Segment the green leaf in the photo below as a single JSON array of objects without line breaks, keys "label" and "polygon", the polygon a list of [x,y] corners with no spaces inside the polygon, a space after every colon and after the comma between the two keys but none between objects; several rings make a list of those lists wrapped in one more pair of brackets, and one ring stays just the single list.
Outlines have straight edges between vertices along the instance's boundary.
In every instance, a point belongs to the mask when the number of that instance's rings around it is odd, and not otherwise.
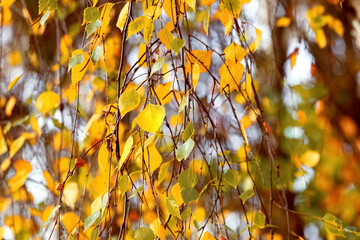
[{"label": "green leaf", "polygon": [[134,34],[140,31],[146,26],[147,20],[145,16],[141,16],[137,18],[129,23],[128,30],[128,34],[127,39],[133,35]]},{"label": "green leaf", "polygon": [[47,10],[48,6],[49,8],[50,0],[39,0],[39,13],[43,12],[43,11]]},{"label": "green leaf", "polygon": [[122,175],[119,181],[118,186],[121,194],[124,195],[126,193],[130,180],[128,175]]},{"label": "green leaf", "polygon": [[205,15],[203,21],[203,27],[206,34],[207,35],[208,35],[209,21],[210,17],[209,10],[209,6],[205,12]]},{"label": "green leaf", "polygon": [[99,60],[99,59],[101,55],[101,47],[99,46],[97,46],[92,52],[90,57],[94,64],[95,63]]},{"label": "green leaf", "polygon": [[191,207],[187,207],[181,214],[182,219],[185,220],[189,218],[191,214]]},{"label": "green leaf", "polygon": [[170,44],[171,49],[173,50],[176,55],[177,55],[180,50],[184,47],[185,43],[185,41],[178,37],[176,37]]},{"label": "green leaf", "polygon": [[43,227],[47,227],[52,220],[53,220],[55,216],[57,211],[58,211],[61,206],[60,205],[56,205],[49,216],[46,222],[44,223]]},{"label": "green leaf", "polygon": [[137,92],[136,88],[131,88],[122,93],[119,99],[119,109],[122,116],[123,117],[129,112],[136,108],[140,103],[141,98],[139,93]]},{"label": "green leaf", "polygon": [[195,227],[199,233],[200,228],[199,224],[196,219],[194,219],[194,223],[193,221]]},{"label": "green leaf", "polygon": [[95,21],[91,23],[87,24],[86,28],[85,29],[87,33],[87,39],[90,36],[100,28],[102,24],[102,21],[98,19],[98,20]]},{"label": "green leaf", "polygon": [[49,11],[45,11],[47,12],[41,17],[40,21],[40,25],[43,26],[44,26],[45,23],[49,16],[51,11],[47,10]]},{"label": "green leaf", "polygon": [[168,194],[170,195],[166,198],[166,206],[170,214],[172,214],[172,215],[181,219],[181,217],[179,207],[177,202],[175,198],[172,194]]},{"label": "green leaf", "polygon": [[264,214],[260,212],[256,212],[255,215],[254,219],[254,223],[257,227],[261,228],[265,228],[265,222],[266,218]]},{"label": "green leaf", "polygon": [[161,70],[164,64],[165,56],[163,56],[154,63],[151,69],[150,77],[156,72],[160,70],[160,68]]},{"label": "green leaf", "polygon": [[248,199],[254,195],[254,193],[253,189],[250,189],[246,191],[242,193],[241,193],[240,197],[243,203],[245,204],[245,203]]},{"label": "green leaf", "polygon": [[140,192],[144,189],[144,185],[141,185],[137,190],[133,192],[129,198],[130,199],[135,196],[138,192]]},{"label": "green leaf", "polygon": [[77,54],[73,56],[72,56],[69,61],[68,71],[74,66],[79,64],[83,62],[85,58],[84,59],[84,54]]},{"label": "green leaf", "polygon": [[189,203],[195,201],[199,198],[199,194],[195,188],[191,187],[186,187],[181,190],[181,195],[184,201],[184,203]]},{"label": "green leaf", "polygon": [[323,218],[324,222],[324,225],[326,232],[336,235],[336,236],[345,237],[344,232],[343,226],[342,225],[342,221],[335,216],[327,212]]},{"label": "green leaf", "polygon": [[134,236],[136,240],[153,240],[155,236],[152,230],[148,228],[144,227],[140,227],[142,228],[137,229],[134,234]]},{"label": "green leaf", "polygon": [[53,10],[57,8],[57,0],[50,0],[49,7],[48,11],[49,10]]},{"label": "green leaf", "polygon": [[189,121],[185,128],[183,132],[183,140],[186,141],[191,138],[192,138],[192,137],[194,134],[194,129],[193,124]]},{"label": "green leaf", "polygon": [[84,220],[84,231],[88,230],[95,222],[99,217],[100,215],[100,210],[99,210],[95,212]]},{"label": "green leaf", "polygon": [[190,138],[182,145],[176,150],[176,157],[179,162],[185,158],[186,159],[193,149],[195,145],[195,142]]},{"label": "green leaf", "polygon": [[190,188],[195,186],[196,185],[198,180],[197,175],[193,172],[191,168],[187,168],[186,170],[182,172],[179,176],[179,181],[180,189],[186,188],[190,187]]},{"label": "green leaf", "polygon": [[240,180],[240,179],[239,175],[237,171],[233,169],[228,169],[226,173],[224,174],[223,179],[225,183],[235,188],[236,188]]},{"label": "green leaf", "polygon": [[168,167],[169,169],[170,162],[165,162],[167,163],[162,164],[159,171],[158,180],[158,184],[159,184],[165,179],[166,175],[168,172]]},{"label": "green leaf", "polygon": [[99,18],[100,16],[100,12],[98,7],[87,7],[84,11],[84,21],[87,23],[93,22]]},{"label": "green leaf", "polygon": [[179,105],[178,113],[179,113],[184,109],[188,102],[187,103],[187,99],[186,96],[183,96],[181,100],[180,107]]}]

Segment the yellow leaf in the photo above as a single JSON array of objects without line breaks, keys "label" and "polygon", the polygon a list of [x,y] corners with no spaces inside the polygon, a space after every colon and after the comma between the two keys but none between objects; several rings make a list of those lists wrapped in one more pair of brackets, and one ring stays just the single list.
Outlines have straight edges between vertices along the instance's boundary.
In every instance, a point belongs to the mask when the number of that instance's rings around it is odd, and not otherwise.
[{"label": "yellow leaf", "polygon": [[156,145],[152,145],[148,147],[147,147],[144,152],[144,159],[147,167],[150,161],[150,172],[152,173],[161,165],[162,161],[162,157],[155,146]]},{"label": "yellow leaf", "polygon": [[122,93],[119,99],[119,103],[118,104],[121,115],[123,118],[125,115],[125,114],[131,111],[137,107],[140,103],[141,99],[140,95],[137,91],[136,88],[127,88],[124,93]]},{"label": "yellow leaf", "polygon": [[22,60],[20,52],[16,50],[12,51],[8,56],[8,60],[10,64],[10,65],[15,66],[21,63],[21,58]]},{"label": "yellow leaf", "polygon": [[199,65],[200,69],[200,73],[208,72],[207,71],[207,69],[209,69],[211,62],[211,58],[213,51],[206,51],[196,50],[192,50],[189,54],[189,51],[186,56],[186,60],[185,67],[187,73],[191,73],[192,67],[191,69],[191,64],[197,63]]},{"label": "yellow leaf", "polygon": [[41,129],[38,123],[37,118],[36,118],[33,116],[31,116],[29,120],[31,126],[33,130],[37,135],[37,136],[41,136]]},{"label": "yellow leaf", "polygon": [[244,68],[242,64],[239,62],[231,61],[227,61],[220,67],[219,72],[219,74],[221,78],[220,81],[220,88],[221,92],[225,91],[231,94],[234,90],[239,91],[239,85],[242,78],[244,72]]},{"label": "yellow leaf", "polygon": [[326,36],[324,30],[320,28],[321,29],[317,29],[315,32],[316,37],[316,41],[320,48],[324,48],[327,44],[327,41]]},{"label": "yellow leaf", "polygon": [[178,2],[177,3],[178,9],[175,8],[175,5],[173,0],[164,0],[163,3],[163,8],[166,14],[168,15],[172,22],[175,22],[176,17],[179,17],[177,18],[181,19],[182,14],[180,14],[185,12],[184,5],[184,1],[180,0],[174,0]]},{"label": "yellow leaf", "polygon": [[[0,212],[2,212],[6,210],[10,204],[11,202],[10,198],[4,198],[0,197]],[[1,236],[0,234],[0,238],[1,240]]]},{"label": "yellow leaf", "polygon": [[7,152],[8,149],[5,138],[3,135],[3,133],[1,127],[0,128],[0,157],[3,153]]},{"label": "yellow leaf", "polygon": [[114,5],[114,3],[106,2],[108,3],[105,3],[103,8],[101,12],[101,18],[102,24],[100,30],[100,38],[103,37],[104,32],[105,34],[106,28],[107,28],[109,24],[111,19],[110,18],[110,12],[112,8]]},{"label": "yellow leaf", "polygon": [[283,17],[279,18],[276,24],[277,27],[286,27],[291,23],[291,19],[288,17]]},{"label": "yellow leaf", "polygon": [[216,238],[211,235],[208,231],[206,231],[201,239],[202,240],[216,240]]},{"label": "yellow leaf", "polygon": [[245,49],[238,45],[238,44],[234,42],[229,45],[229,46],[224,49],[225,59],[228,60],[241,61],[246,55],[246,53]]},{"label": "yellow leaf", "polygon": [[172,82],[168,82],[166,83],[160,84],[156,86],[155,91],[156,95],[160,101],[161,105],[164,105],[170,102],[171,100],[172,93],[170,92],[171,90]]},{"label": "yellow leaf", "polygon": [[201,4],[204,5],[210,6],[217,0],[200,0]]},{"label": "yellow leaf", "polygon": [[65,184],[64,191],[62,198],[62,201],[68,206],[73,209],[75,208],[75,204],[79,197],[79,188],[77,183],[75,182],[68,182]]},{"label": "yellow leaf", "polygon": [[245,128],[242,122],[240,121],[241,132],[243,136],[243,138],[247,146],[249,145],[247,137]]},{"label": "yellow leaf", "polygon": [[77,226],[79,222],[79,217],[73,212],[66,212],[61,218],[61,220],[66,228],[68,233],[72,233],[72,232]]},{"label": "yellow leaf", "polygon": [[92,202],[91,207],[91,214],[93,214],[99,210],[101,209],[102,203],[102,194],[101,194]]},{"label": "yellow leaf", "polygon": [[22,75],[19,75],[19,76],[15,78],[9,83],[8,87],[8,91],[10,91],[17,82],[18,82]]},{"label": "yellow leaf", "polygon": [[[81,81],[85,74],[90,63],[89,58],[90,58],[89,54],[84,54],[84,59],[82,63],[76,65],[71,68],[71,80],[73,84],[77,83],[80,81]],[[78,55],[79,54],[83,54],[83,51],[80,49],[78,49],[72,52],[72,56]]]},{"label": "yellow leaf", "polygon": [[204,207],[199,206],[199,207],[196,208],[194,212],[194,216],[196,220],[200,223],[201,222],[205,219],[206,215],[206,211],[205,211]]},{"label": "yellow leaf", "polygon": [[251,44],[247,50],[247,53],[251,52],[255,52],[258,48],[260,44],[262,37],[262,31],[256,28],[255,27],[256,37],[256,38],[254,42],[252,43]]},{"label": "yellow leaf", "polygon": [[181,195],[181,189],[179,183],[177,183],[172,187],[171,192],[173,195],[178,204],[178,206],[180,206],[184,203],[183,199]]},{"label": "yellow leaf", "polygon": [[23,145],[26,139],[26,136],[22,135],[20,137],[15,140],[15,141],[11,143],[10,148],[9,157],[12,158]]},{"label": "yellow leaf", "polygon": [[141,16],[133,20],[129,23],[128,30],[128,34],[127,39],[128,39],[134,34],[140,31],[146,26],[148,25],[146,24],[150,21],[148,17],[144,16]]},{"label": "yellow leaf", "polygon": [[47,185],[47,186],[51,192],[55,193],[57,192],[55,188],[56,186],[56,184],[53,179],[51,175],[48,171],[44,170],[46,171],[43,171],[43,175],[46,181]]},{"label": "yellow leaf", "polygon": [[200,75],[200,67],[198,63],[194,63],[192,71],[192,84],[194,88],[195,91]]},{"label": "yellow leaf", "polygon": [[69,103],[72,103],[75,99],[77,95],[78,91],[78,84],[76,83],[71,83],[69,87],[70,88],[65,89],[64,93],[63,94],[63,95],[67,100]]},{"label": "yellow leaf", "polygon": [[194,12],[196,12],[195,5],[196,7],[196,0],[185,0],[186,4],[190,7],[191,7]]},{"label": "yellow leaf", "polygon": [[100,119],[103,114],[94,114],[89,120],[87,124],[86,125],[84,132],[84,137],[85,139],[86,135],[88,132],[90,128],[93,124],[93,123],[99,119]]},{"label": "yellow leaf", "polygon": [[119,163],[119,169],[120,169],[127,158],[130,152],[133,145],[133,137],[131,136],[126,140],[125,144]]},{"label": "yellow leaf", "polygon": [[218,18],[224,26],[225,30],[225,34],[227,37],[231,31],[233,27],[234,23],[234,19],[229,12],[224,6],[223,4],[220,4],[220,7],[218,11],[215,15],[214,18]]},{"label": "yellow leaf", "polygon": [[6,116],[10,116],[12,115],[12,111],[15,106],[16,102],[16,99],[13,95],[7,102],[5,109],[5,114]]},{"label": "yellow leaf", "polygon": [[56,108],[59,106],[60,102],[60,97],[57,93],[50,91],[48,91],[43,93],[37,98],[35,106],[42,114],[45,114],[51,110],[51,109]]},{"label": "yellow leaf", "polygon": [[42,211],[41,218],[44,223],[45,223],[49,217],[55,207],[56,206],[50,205],[49,205]]},{"label": "yellow leaf", "polygon": [[104,140],[99,150],[98,157],[98,164],[100,168],[104,173],[108,173],[109,169],[109,152],[106,145],[107,145],[105,141]]},{"label": "yellow leaf", "polygon": [[10,158],[6,158],[1,165],[1,169],[2,171],[6,171],[7,170],[11,163],[11,159]]},{"label": "yellow leaf", "polygon": [[320,159],[320,153],[316,151],[308,149],[300,158],[301,163],[308,166],[313,167],[317,165],[319,163]]},{"label": "yellow leaf", "polygon": [[6,230],[5,227],[0,227],[0,239],[3,239],[3,237],[5,233]]},{"label": "yellow leaf", "polygon": [[154,133],[159,129],[162,124],[165,117],[165,109],[163,106],[151,104],[148,104],[144,110],[136,117],[136,121],[140,128],[141,128],[145,131],[149,132]]},{"label": "yellow leaf", "polygon": [[298,53],[298,52],[299,51],[297,47],[289,56],[291,65],[291,69],[295,66]]},{"label": "yellow leaf", "polygon": [[16,191],[23,186],[27,178],[28,173],[32,171],[32,167],[30,163],[28,161],[24,160],[19,160],[14,163],[14,167],[16,171],[16,172],[15,176],[8,180],[8,184],[12,193]]},{"label": "yellow leaf", "polygon": [[161,239],[159,240],[164,240],[165,238],[165,230],[162,224],[161,223],[159,218],[155,218],[157,219],[154,219],[152,223],[150,224],[150,228],[157,237]]},{"label": "yellow leaf", "polygon": [[150,20],[145,21],[144,24],[145,24],[144,27],[144,39],[147,45],[149,45],[154,28],[154,26],[153,21],[149,19]]},{"label": "yellow leaf", "polygon": [[167,26],[171,25],[172,26],[173,26],[172,22],[168,22],[165,26],[165,27],[160,30],[158,34],[158,37],[160,40],[166,47],[168,51],[171,50],[171,45],[170,45],[173,40],[174,40],[174,36],[173,35]]},{"label": "yellow leaf", "polygon": [[344,33],[344,28],[342,23],[339,19],[333,18],[332,17],[328,24],[330,28],[332,28],[338,35],[342,37]]},{"label": "yellow leaf", "polygon": [[[15,1],[16,0],[2,0],[4,1],[0,1],[0,6],[2,7],[6,7],[6,8],[11,6]],[[1,240],[1,236],[0,238]]]},{"label": "yellow leaf", "polygon": [[145,67],[147,67],[146,58],[146,44],[141,44],[139,47],[138,62],[139,60],[138,64],[139,66],[147,68]]},{"label": "yellow leaf", "polygon": [[122,9],[119,15],[116,25],[122,32],[126,21],[129,9],[129,2],[127,2]]}]

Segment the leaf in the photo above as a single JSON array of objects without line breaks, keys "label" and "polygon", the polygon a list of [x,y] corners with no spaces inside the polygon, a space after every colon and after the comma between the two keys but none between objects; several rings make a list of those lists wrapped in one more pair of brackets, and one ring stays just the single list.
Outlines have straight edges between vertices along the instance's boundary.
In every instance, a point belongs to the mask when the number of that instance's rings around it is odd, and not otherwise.
[{"label": "leaf", "polygon": [[102,21],[98,19],[98,20],[95,21],[86,25],[85,29],[87,33],[86,39],[87,38],[90,36],[100,28],[102,24]]},{"label": "leaf", "polygon": [[184,47],[185,43],[185,41],[178,37],[176,37],[172,42],[171,40],[170,47],[174,52],[176,56],[180,50]]},{"label": "leaf", "polygon": [[252,53],[256,51],[258,48],[260,44],[262,37],[262,31],[256,28],[255,27],[256,37],[256,38],[254,42],[252,43],[251,44],[247,50],[247,53],[252,52]]},{"label": "leaf", "polygon": [[55,187],[56,185],[50,173],[46,170],[44,172],[43,170],[43,175],[45,180],[47,184],[48,189],[52,192],[55,193],[56,191]]},{"label": "leaf", "polygon": [[165,56],[164,56],[160,58],[153,64],[153,65],[151,69],[150,77],[156,72],[160,70],[160,68],[161,70],[164,64]]},{"label": "leaf", "polygon": [[201,239],[202,240],[216,240],[216,238],[207,231],[206,231]]},{"label": "leaf", "polygon": [[47,113],[51,110],[58,107],[60,103],[60,97],[57,93],[50,91],[48,91],[43,93],[37,98],[35,106],[42,114],[46,114]]},{"label": "leaf", "polygon": [[143,32],[145,42],[148,46],[151,39],[153,33],[154,27],[153,21],[149,19],[146,19],[144,23],[145,24],[144,29],[144,34]]},{"label": "leaf", "polygon": [[130,184],[130,179],[128,175],[122,175],[119,181],[118,186],[121,194],[124,195],[126,192],[128,188],[129,182]]},{"label": "leaf", "polygon": [[266,218],[264,214],[260,212],[256,212],[254,218],[254,224],[258,227],[262,229],[265,228],[265,222]]},{"label": "leaf", "polygon": [[162,161],[162,157],[159,152],[155,146],[156,145],[152,145],[148,147],[147,147],[144,153],[144,159],[147,167],[150,161],[150,173],[152,173],[161,165]]},{"label": "leaf", "polygon": [[99,210],[95,212],[88,217],[84,220],[84,232],[88,230],[95,222],[99,217],[100,215],[100,210]]},{"label": "leaf", "polygon": [[323,29],[317,29],[315,32],[316,41],[319,47],[322,48],[326,47],[327,43],[327,39],[325,33]]},{"label": "leaf", "polygon": [[242,129],[240,129],[244,140],[246,145],[248,146],[249,145],[247,136],[245,128],[242,122],[240,120],[240,128]]},{"label": "leaf", "polygon": [[72,67],[81,63],[84,61],[84,55],[82,52],[81,54],[77,54],[71,57],[69,61],[68,70],[69,72]]},{"label": "leaf", "polygon": [[180,174],[178,178],[179,178],[179,184],[181,189],[186,188],[193,188],[197,183],[198,179],[196,175],[192,170],[191,168],[188,168]]},{"label": "leaf", "polygon": [[165,117],[165,109],[163,106],[151,104],[148,104],[144,110],[137,116],[136,120],[139,127],[145,131],[152,133],[154,133],[159,129],[162,124]]},{"label": "leaf", "polygon": [[47,10],[48,6],[49,8],[50,0],[39,0],[39,14],[46,10]]},{"label": "leaf", "polygon": [[[89,65],[88,59],[89,61],[89,55],[87,54],[83,56],[85,57],[84,58],[82,62],[78,63],[80,61],[78,60],[76,61],[76,65],[71,66],[72,71],[71,76],[72,83],[74,84],[80,81],[81,81],[85,74]],[[72,52],[72,56],[71,58],[77,55],[83,54],[82,50],[80,49],[78,49]],[[69,67],[72,65],[70,62]]]},{"label": "leaf", "polygon": [[245,191],[242,193],[241,193],[240,197],[244,205],[246,201],[254,195],[254,193],[253,189],[248,189],[250,190]]},{"label": "leaf", "polygon": [[140,227],[142,228],[137,229],[134,234],[134,236],[136,240],[153,240],[155,236],[152,230],[148,228],[144,227]]},{"label": "leaf", "polygon": [[183,140],[186,141],[191,138],[192,138],[195,132],[194,129],[193,124],[189,121],[186,126],[183,132],[182,137],[183,135]]},{"label": "leaf", "polygon": [[133,34],[137,33],[143,29],[147,24],[148,20],[149,21],[147,17],[143,16],[141,16],[133,20],[129,23],[128,30],[128,34],[127,39],[129,39]]},{"label": "leaf", "polygon": [[91,127],[95,121],[99,120],[103,114],[94,114],[89,120],[86,125],[85,128],[84,133],[84,137],[85,139],[86,135]]},{"label": "leaf", "polygon": [[9,156],[11,159],[14,156],[23,145],[26,139],[26,136],[22,135],[21,136],[11,143],[10,147]]},{"label": "leaf", "polygon": [[47,227],[54,218],[56,214],[56,213],[59,209],[61,207],[60,205],[56,205],[47,219],[47,220],[43,225],[43,227]]},{"label": "leaf", "polygon": [[141,185],[137,190],[133,192],[129,198],[130,199],[133,197],[139,192],[143,191],[144,187],[144,185]]},{"label": "leaf", "polygon": [[171,90],[172,82],[168,82],[166,83],[158,84],[155,89],[155,92],[157,97],[160,101],[161,105],[164,105],[170,102],[172,97]]},{"label": "leaf", "polygon": [[183,212],[182,210],[181,216],[183,220],[184,220],[188,219],[191,215],[191,207],[187,207]]},{"label": "leaf", "polygon": [[162,224],[159,218],[155,218],[157,219],[154,219],[152,223],[150,224],[150,228],[157,237],[159,237],[160,240],[164,240],[165,238],[165,229]]},{"label": "leaf", "polygon": [[248,3],[252,0],[224,0],[224,4],[226,8],[233,16],[233,17],[238,18],[239,15],[242,9],[242,5],[246,3]]},{"label": "leaf", "polygon": [[[172,46],[171,45],[174,40],[173,34],[171,33],[171,29],[170,31],[167,23],[166,26],[159,31],[158,36],[159,40],[166,46],[167,50],[173,49],[172,48]],[[183,46],[179,47],[176,47],[174,44],[175,51],[173,48],[174,53],[177,48],[179,48],[178,52]],[[168,22],[171,23],[173,22]],[[178,43],[173,43],[176,44]],[[184,43],[185,45],[185,42]]]},{"label": "leaf", "polygon": [[193,64],[192,73],[192,84],[194,88],[195,89],[197,85],[200,75],[200,68],[199,64],[195,63]]},{"label": "leaf", "polygon": [[172,194],[168,194],[170,195],[166,198],[166,205],[167,209],[171,215],[172,214],[174,216],[179,218],[180,220],[181,218],[179,207],[177,202],[175,198]]},{"label": "leaf", "polygon": [[49,16],[51,11],[47,10],[49,11],[45,11],[47,12],[41,17],[40,21],[40,25],[43,26],[44,26],[45,23]]},{"label": "leaf", "polygon": [[122,93],[119,99],[119,103],[118,104],[120,112],[123,118],[128,112],[129,112],[136,108],[140,103],[141,99],[140,95],[137,91],[136,88],[129,88],[131,89],[126,89],[124,93]]},{"label": "leaf", "polygon": [[100,16],[100,12],[98,7],[87,7],[84,11],[84,22],[88,23],[96,21]]},{"label": "leaf", "polygon": [[189,54],[189,51],[186,55],[186,57],[185,68],[187,73],[191,73],[191,64],[197,63],[199,65],[200,69],[200,73],[208,72],[206,71],[209,69],[211,62],[211,58],[213,51],[206,51],[196,50],[192,50]]},{"label": "leaf", "polygon": [[111,19],[110,18],[110,12],[111,10],[114,5],[114,3],[106,2],[108,3],[105,3],[100,15],[102,16],[102,24],[100,30],[100,35],[99,33],[100,38],[103,37],[104,34],[109,24]]},{"label": "leaf", "polygon": [[159,171],[158,178],[158,184],[159,184],[165,179],[167,172],[168,174],[168,170],[170,163],[170,162],[165,162],[167,163],[162,164]]},{"label": "leaf", "polygon": [[106,141],[103,141],[103,142],[100,148],[98,155],[98,164],[100,168],[104,173],[108,173],[109,169],[109,152],[106,145]]},{"label": "leaf", "polygon": [[130,137],[126,140],[119,163],[119,168],[120,170],[122,166],[125,161],[129,155],[130,152],[133,145],[133,138],[132,136],[128,136]]},{"label": "leaf", "polygon": [[226,173],[224,174],[223,178],[225,183],[226,183],[235,188],[236,188],[240,180],[240,177],[237,171],[233,169],[228,169]]},{"label": "leaf", "polygon": [[98,61],[101,55],[101,48],[100,46],[96,46],[96,47],[92,52],[90,57],[94,64]]},{"label": "leaf", "polygon": [[73,212],[66,212],[62,217],[61,219],[63,223],[67,230],[67,232],[71,233],[74,229],[75,228],[79,225],[79,219],[78,215]]},{"label": "leaf", "polygon": [[178,161],[180,161],[187,158],[188,156],[192,151],[195,145],[195,143],[190,137],[184,144],[179,147],[178,148],[176,151],[176,157]]},{"label": "leaf", "polygon": [[186,4],[195,12],[196,8],[195,10],[196,3],[196,0],[185,0]]},{"label": "leaf", "polygon": [[19,80],[22,76],[22,74],[20,75],[15,78],[9,83],[8,88],[7,90],[10,91],[13,87]]},{"label": "leaf", "polygon": [[229,45],[229,46],[224,49],[225,59],[231,61],[241,61],[246,56],[246,52],[244,48],[243,48],[239,45],[236,43],[234,42]]},{"label": "leaf", "polygon": [[189,203],[195,201],[199,198],[199,194],[195,188],[191,187],[186,187],[181,190],[181,195],[184,201],[184,203]]},{"label": "leaf", "polygon": [[320,159],[320,153],[316,151],[308,149],[300,158],[301,163],[310,167],[314,167],[315,166],[319,163]]},{"label": "leaf", "polygon": [[333,215],[329,213],[326,213],[324,217],[323,216],[325,231],[331,234],[337,235],[335,236],[345,237],[344,232],[343,226],[342,225],[342,221]]},{"label": "leaf", "polygon": [[205,15],[203,21],[203,27],[206,34],[208,36],[209,21],[210,17],[210,8],[208,7],[205,12]]},{"label": "leaf", "polygon": [[288,17],[282,17],[278,19],[276,25],[278,27],[286,27],[291,23],[291,19]]},{"label": "leaf", "polygon": [[32,171],[32,167],[30,163],[28,161],[24,160],[17,160],[13,165],[16,171],[16,174],[12,178],[8,180],[8,184],[10,188],[10,190],[13,194],[15,192],[23,186],[27,178],[27,175]]},{"label": "leaf", "polygon": [[119,15],[116,25],[122,32],[123,30],[125,25],[129,10],[129,2],[127,2],[122,9],[119,14]]}]

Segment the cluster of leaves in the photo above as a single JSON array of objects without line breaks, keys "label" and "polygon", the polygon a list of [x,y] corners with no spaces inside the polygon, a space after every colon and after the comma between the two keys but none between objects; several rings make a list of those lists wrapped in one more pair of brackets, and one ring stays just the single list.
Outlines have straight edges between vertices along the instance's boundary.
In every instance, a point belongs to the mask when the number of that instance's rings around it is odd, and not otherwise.
[{"label": "cluster of leaves", "polygon": [[[20,67],[24,73],[13,78],[7,86],[7,90],[19,94],[1,98],[0,106],[5,112],[1,115],[0,132],[1,185],[0,210],[6,217],[0,219],[18,240],[43,236],[50,239],[55,236],[66,239],[155,239],[174,238],[231,239],[264,237],[268,238],[301,237],[302,233],[292,230],[290,214],[298,214],[285,195],[290,192],[293,179],[304,175],[306,166],[314,169],[320,162],[320,151],[307,146],[292,152],[292,167],[287,167],[277,155],[271,129],[263,114],[273,115],[266,97],[261,101],[258,94],[262,87],[254,79],[258,67],[254,59],[262,39],[262,31],[244,20],[244,8],[251,0],[165,0],[116,2],[92,0],[85,3],[68,0],[39,0],[38,5],[12,0],[0,2],[2,27],[11,26],[15,30],[15,18],[24,25],[19,34],[29,41],[28,48],[15,50],[8,53],[8,62],[12,69]],[[315,40],[321,49],[328,43],[323,29],[327,26],[341,36],[345,33],[340,20],[325,13],[324,6],[316,5],[307,12],[310,26],[315,33]],[[332,214],[328,213],[322,218],[314,216],[315,220],[323,224],[324,230],[331,236],[360,235],[356,231],[342,226],[342,222]],[[42,45],[30,46],[44,40],[49,41],[51,33],[55,51],[43,53]],[[38,83],[35,94],[25,88],[27,79],[35,78]],[[299,109],[297,124],[308,125],[310,117]],[[292,18],[284,17],[277,21],[276,28],[284,28],[291,24]],[[29,111],[16,112],[22,94],[31,96],[23,100]],[[48,196],[39,203],[33,195],[45,191]],[[289,57],[293,69],[299,51],[295,50]],[[278,225],[275,207],[281,211],[283,225]],[[43,189],[30,190],[29,184],[41,185]],[[38,174],[31,175],[41,167],[42,179]],[[0,227],[0,239],[5,233],[5,228]],[[230,223],[240,219],[240,223],[234,226]],[[291,178],[283,169],[289,168]],[[15,92],[23,86],[23,92]]]}]

